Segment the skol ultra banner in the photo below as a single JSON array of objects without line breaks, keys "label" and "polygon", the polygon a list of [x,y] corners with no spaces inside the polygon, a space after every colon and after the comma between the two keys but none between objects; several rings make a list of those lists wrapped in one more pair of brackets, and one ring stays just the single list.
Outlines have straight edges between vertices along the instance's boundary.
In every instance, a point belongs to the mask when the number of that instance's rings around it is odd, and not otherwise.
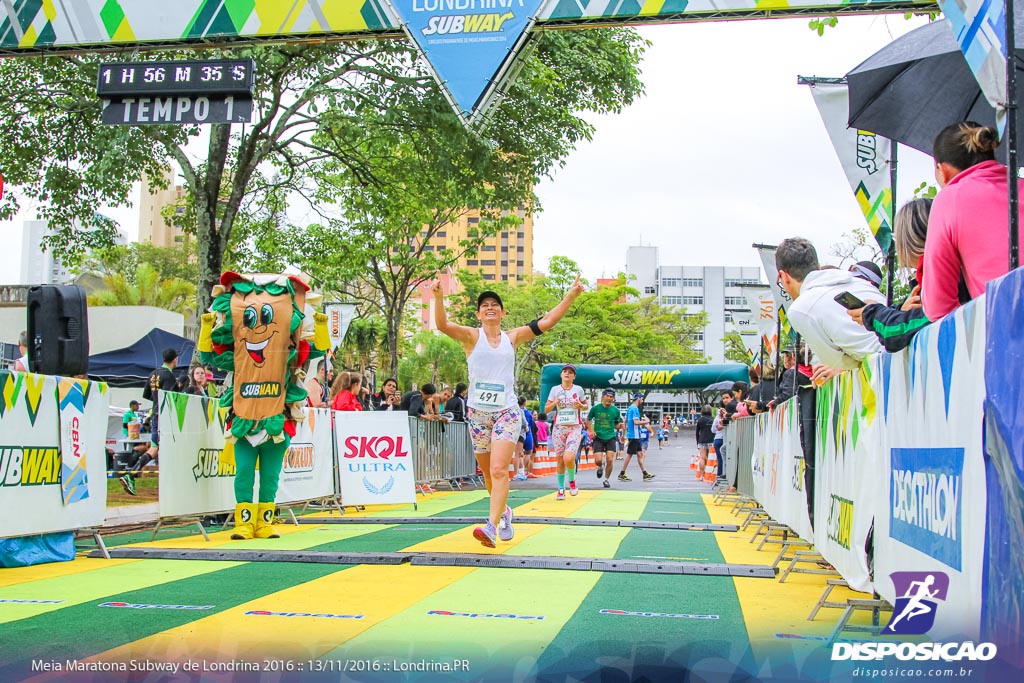
[{"label": "skol ultra banner", "polygon": [[[58,402],[58,382],[79,382],[56,377],[4,371],[0,371],[0,521],[0,536],[13,537],[103,525],[106,511],[106,467],[104,449],[109,398],[104,384],[84,382],[79,398],[82,410],[68,408],[62,429],[62,412]],[[69,471],[69,488],[66,496],[62,486],[63,452],[67,452],[74,466]]]},{"label": "skol ultra banner", "polygon": [[855,198],[882,253],[887,254],[892,243],[892,225],[893,209],[890,174],[891,142],[868,131],[848,128],[849,98],[847,84],[816,83],[810,86],[812,95],[833,146],[852,189]]},{"label": "skol ultra banner", "polygon": [[[233,509],[235,505],[234,485],[235,469],[232,446],[225,441],[224,414],[216,399],[161,391],[160,437],[160,516],[167,517],[205,514]],[[305,421],[299,421],[281,472],[275,503],[287,504],[334,495],[332,424],[330,410],[309,410]]]},{"label": "skol ultra banner", "polygon": [[929,634],[935,640],[979,639],[986,510],[985,460],[982,437],[986,336],[983,296],[920,331],[909,349],[896,354],[881,354],[870,361],[877,388],[879,418],[884,427],[880,432],[881,471],[875,478],[883,495],[875,515],[875,583],[877,592],[892,603],[904,596],[889,576],[898,571],[922,572],[949,584],[943,602],[937,607]]},{"label": "skol ultra banner", "polygon": [[[815,464],[814,543],[817,550],[835,567],[854,590],[871,593],[872,587],[867,557],[866,542],[878,509],[884,506],[881,479],[883,464],[879,448],[879,418],[876,394],[870,362],[866,359],[860,368],[844,372],[817,389],[817,427]],[[922,422],[914,427],[920,430]]]},{"label": "skol ultra banner", "polygon": [[340,492],[343,505],[399,504],[415,502],[415,478],[408,415],[405,411],[363,413],[335,412],[335,432]]},{"label": "skol ultra banner", "polygon": [[811,539],[812,532],[808,509],[808,500],[804,484],[805,461],[800,442],[800,419],[798,398],[794,397],[771,410],[756,416],[754,447],[751,465],[756,499],[773,519],[787,525],[803,539]]}]

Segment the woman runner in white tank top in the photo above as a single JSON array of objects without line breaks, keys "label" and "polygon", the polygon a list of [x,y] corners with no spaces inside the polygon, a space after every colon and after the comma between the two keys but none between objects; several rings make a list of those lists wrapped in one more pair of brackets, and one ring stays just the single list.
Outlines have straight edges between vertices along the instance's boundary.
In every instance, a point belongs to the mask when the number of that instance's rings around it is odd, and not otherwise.
[{"label": "woman runner in white tank top", "polygon": [[468,420],[476,457],[490,495],[489,518],[485,525],[474,529],[473,536],[487,547],[495,547],[497,537],[507,542],[513,538],[512,512],[507,503],[509,488],[508,468],[518,440],[522,420],[514,387],[516,347],[553,328],[565,315],[573,302],[584,289],[578,276],[563,300],[543,317],[507,332],[501,331],[501,323],[506,314],[500,296],[492,291],[484,291],[478,296],[476,316],[481,325],[480,329],[449,323],[444,306],[444,294],[439,280],[432,285],[435,302],[435,324],[438,330],[462,344],[468,359],[469,381]]}]

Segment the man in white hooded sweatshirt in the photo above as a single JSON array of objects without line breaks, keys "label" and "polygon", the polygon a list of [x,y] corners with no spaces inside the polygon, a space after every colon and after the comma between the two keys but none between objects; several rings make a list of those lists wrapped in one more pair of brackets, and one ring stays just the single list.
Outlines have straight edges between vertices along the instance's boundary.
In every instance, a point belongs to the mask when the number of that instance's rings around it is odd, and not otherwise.
[{"label": "man in white hooded sweatshirt", "polygon": [[871,301],[878,302],[881,297],[878,288],[846,271],[840,270],[820,270],[816,249],[807,239],[791,238],[783,241],[778,247],[775,254],[779,283],[793,299],[786,312],[793,327],[804,339],[823,368],[816,367],[813,379],[824,380],[842,371],[859,367],[862,359],[883,349],[876,336],[854,321],[843,306],[835,301],[835,296],[845,291],[866,302]]}]

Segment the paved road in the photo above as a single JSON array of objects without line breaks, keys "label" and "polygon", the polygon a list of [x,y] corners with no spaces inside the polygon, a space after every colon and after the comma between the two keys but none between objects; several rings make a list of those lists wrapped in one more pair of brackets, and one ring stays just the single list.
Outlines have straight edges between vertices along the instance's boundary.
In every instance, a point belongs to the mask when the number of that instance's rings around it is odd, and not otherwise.
[{"label": "paved road", "polygon": [[[635,457],[631,460],[627,474],[632,478],[631,482],[619,482],[616,478],[621,470],[623,460],[616,460],[613,476],[609,479],[613,489],[635,491],[710,491],[711,486],[695,480],[695,472],[689,468],[691,455],[697,451],[694,434],[691,429],[683,429],[677,436],[670,436],[669,445],[659,450],[656,441],[652,441],[646,460],[646,469],[657,477],[649,482],[644,482]],[[512,482],[512,489],[528,489],[553,488],[557,485],[555,475],[543,478]],[[580,472],[577,479],[578,486],[583,489],[603,488],[594,470]]]}]

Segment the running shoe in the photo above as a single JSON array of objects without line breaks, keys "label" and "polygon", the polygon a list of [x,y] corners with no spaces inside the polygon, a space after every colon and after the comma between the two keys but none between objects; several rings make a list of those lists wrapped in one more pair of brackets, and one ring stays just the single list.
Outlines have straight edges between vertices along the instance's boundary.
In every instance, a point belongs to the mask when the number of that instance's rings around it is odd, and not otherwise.
[{"label": "running shoe", "polygon": [[565,490],[563,489],[559,489],[556,496],[556,500],[565,500],[566,496],[565,495]]},{"label": "running shoe", "polygon": [[574,496],[578,495],[578,490],[577,485],[575,479],[569,483],[569,491],[570,495]]},{"label": "running shoe", "polygon": [[610,484],[608,479],[604,479],[603,482],[603,487],[606,488],[610,488]]},{"label": "running shoe", "polygon": [[125,474],[118,479],[126,493],[133,496],[137,495],[134,479],[131,474]]},{"label": "running shoe", "polygon": [[499,520],[498,535],[501,541],[511,541],[514,535],[514,530],[512,524],[513,514],[510,507],[506,505],[506,510]]},{"label": "running shoe", "polygon": [[596,471],[597,477],[600,480],[603,476],[603,466],[599,465]]},{"label": "running shoe", "polygon": [[496,547],[496,537],[497,531],[493,524],[488,521],[486,525],[477,527],[473,530],[473,535],[475,539],[481,542],[485,547],[494,548]]},{"label": "running shoe", "polygon": [[620,481],[627,482],[631,481],[631,478],[624,472],[623,472],[618,475],[618,480]]},{"label": "running shoe", "polygon": [[523,473],[522,473],[515,475],[514,480],[519,481],[526,481],[527,479],[527,475]]},{"label": "running shoe", "polygon": [[651,473],[647,472],[643,472],[643,480],[645,481],[649,481],[655,479],[655,475]]}]

